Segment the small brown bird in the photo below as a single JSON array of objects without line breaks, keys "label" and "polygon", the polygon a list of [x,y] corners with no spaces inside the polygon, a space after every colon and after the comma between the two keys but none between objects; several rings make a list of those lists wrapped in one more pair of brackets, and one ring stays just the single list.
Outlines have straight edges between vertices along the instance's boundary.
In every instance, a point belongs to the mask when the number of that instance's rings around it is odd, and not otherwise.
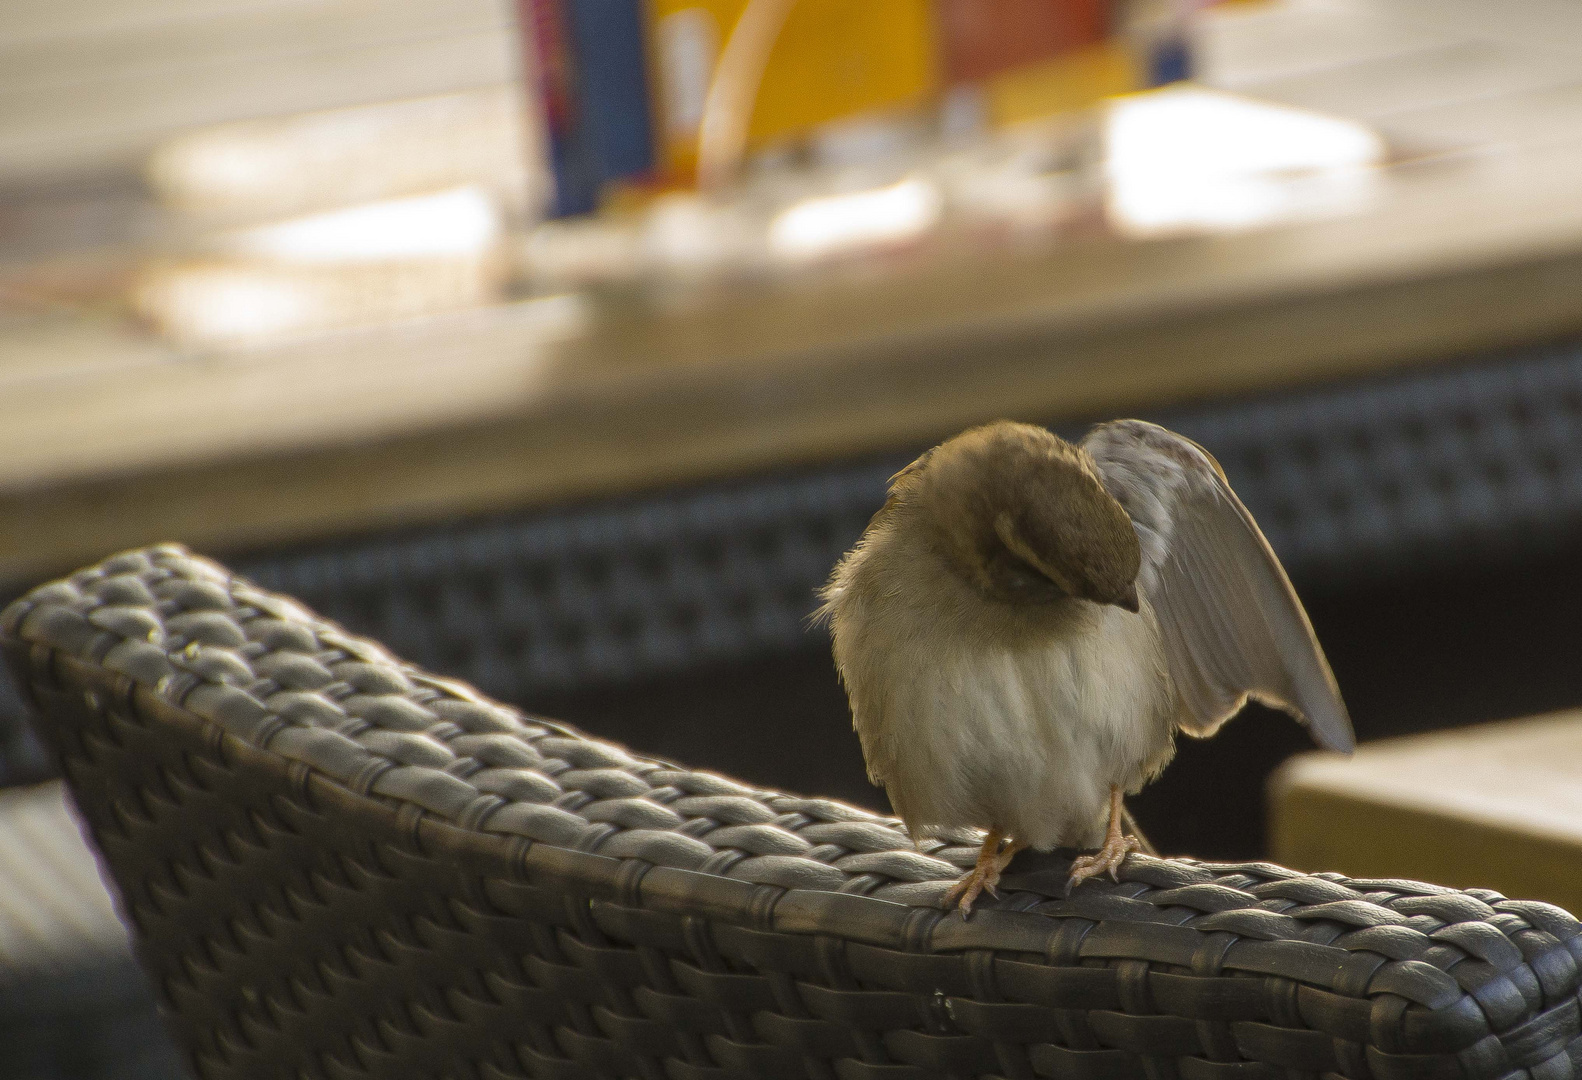
[{"label": "small brown bird", "polygon": [[1072,864],[1071,884],[1117,868],[1138,842],[1123,833],[1123,794],[1139,792],[1173,757],[1175,733],[1209,737],[1251,698],[1295,715],[1323,747],[1349,753],[1355,743],[1348,715],[1310,623],[1275,555],[1213,458],[1194,442],[1153,424],[1124,419],[1097,426],[1076,446],[1039,427],[1003,421],[970,430],[927,452],[892,478],[889,497],[822,591],[835,654],[872,781],[883,787],[914,839],[973,827],[987,832],[976,866],[946,896],[966,913],[1020,849],[1097,848]]}]

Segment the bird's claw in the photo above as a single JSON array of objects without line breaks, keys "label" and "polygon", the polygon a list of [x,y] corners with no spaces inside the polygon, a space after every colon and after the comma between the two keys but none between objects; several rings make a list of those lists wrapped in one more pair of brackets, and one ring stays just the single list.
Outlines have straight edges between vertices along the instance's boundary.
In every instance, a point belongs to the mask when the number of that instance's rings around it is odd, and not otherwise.
[{"label": "bird's claw", "polygon": [[973,869],[956,881],[945,893],[942,902],[947,909],[959,898],[958,906],[964,920],[970,915],[973,903],[983,891],[998,899],[996,888],[1003,872],[1017,852],[1023,849],[1024,844],[1007,838],[1003,833],[991,831],[986,835]]},{"label": "bird's claw", "polygon": [[1110,835],[1098,853],[1078,857],[1072,863],[1066,890],[1068,896],[1075,887],[1083,881],[1106,872],[1118,882],[1118,870],[1129,854],[1141,849],[1141,843],[1134,837],[1127,835]]},{"label": "bird's claw", "polygon": [[957,880],[944,895],[942,903],[947,910],[955,903],[965,920],[970,914],[974,903],[981,893],[986,893],[994,898],[999,898],[996,889],[1000,876],[1000,870],[997,866],[985,865],[980,864]]}]

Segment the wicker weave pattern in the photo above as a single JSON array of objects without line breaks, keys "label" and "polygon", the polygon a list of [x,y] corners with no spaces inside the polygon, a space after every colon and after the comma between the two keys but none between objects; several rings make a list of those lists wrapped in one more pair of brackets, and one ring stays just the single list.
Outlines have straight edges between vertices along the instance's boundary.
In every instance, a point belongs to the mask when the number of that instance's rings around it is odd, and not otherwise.
[{"label": "wicker weave pattern", "polygon": [[1019,858],[999,900],[966,922],[933,906],[971,847],[914,848],[894,822],[827,800],[791,798],[641,757],[492,703],[465,686],[430,677],[177,547],[127,554],[33,592],[5,613],[0,640],[53,740],[183,1042],[203,1077],[395,1077],[894,1080],[947,1076],[1232,1080],[1325,1073],[1384,1080],[1564,1079],[1582,1073],[1578,922],[1553,906],[1414,883],[1305,876],[1268,864],[1226,865],[1132,857],[1118,882],[1088,882],[1063,899],[1067,855]]}]

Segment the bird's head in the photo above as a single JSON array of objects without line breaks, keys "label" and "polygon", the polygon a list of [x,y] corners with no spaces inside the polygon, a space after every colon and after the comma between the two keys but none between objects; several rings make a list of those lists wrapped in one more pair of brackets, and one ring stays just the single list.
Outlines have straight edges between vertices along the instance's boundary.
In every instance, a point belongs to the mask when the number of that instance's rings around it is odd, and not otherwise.
[{"label": "bird's head", "polygon": [[949,567],[985,597],[1007,603],[1047,603],[1070,596],[1138,611],[1136,581],[1140,566],[1140,546],[1130,518],[1116,500],[1105,491],[1086,452],[1040,427],[1000,420],[966,432],[940,445],[897,477],[894,491],[911,506]]}]

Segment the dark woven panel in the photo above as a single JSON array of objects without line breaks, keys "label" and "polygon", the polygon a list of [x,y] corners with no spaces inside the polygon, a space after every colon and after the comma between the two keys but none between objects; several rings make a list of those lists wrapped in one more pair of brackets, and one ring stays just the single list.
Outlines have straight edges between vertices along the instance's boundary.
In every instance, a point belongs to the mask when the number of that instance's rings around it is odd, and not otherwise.
[{"label": "dark woven panel", "polygon": [[883,461],[806,477],[766,479],[745,485],[667,494],[639,500],[495,521],[301,554],[242,562],[241,571],[264,586],[301,597],[339,621],[382,639],[427,667],[461,677],[508,701],[525,702],[541,691],[608,682],[803,644],[814,591],[881,502],[892,465]]},{"label": "dark woven panel", "polygon": [[1388,379],[1167,416],[1161,420],[1210,448],[1292,572],[1308,579],[1463,558],[1490,544],[1511,548],[1542,542],[1544,535],[1575,529],[1582,520],[1582,344],[1571,343],[1510,352]]},{"label": "dark woven panel", "polygon": [[891,1080],[977,1076],[1087,1080],[1234,1080],[1332,1074],[1363,1080],[1566,1080],[1582,1071],[1578,992],[1582,927],[1557,907],[1408,882],[1302,875],[1276,866],[1130,858],[1118,883],[1090,881],[1063,898],[1068,855],[1019,858],[998,900],[966,922],[933,906],[972,849],[935,845],[917,851],[891,821],[827,800],[791,797],[647,759],[495,704],[464,685],[434,678],[177,548],[127,554],[34,592],[5,612],[0,642],[61,755],[69,781],[118,885],[174,1027],[203,1077],[393,1077]]},{"label": "dark woven panel", "polygon": [[[815,590],[882,501],[887,478],[914,455],[908,451],[808,475],[768,477],[738,484],[432,530],[415,535],[242,561],[240,571],[267,587],[288,593],[432,669],[461,677],[505,701],[526,702],[545,692],[628,679],[809,644],[806,622]],[[1522,351],[1394,379],[1152,416],[1204,444],[1215,454],[1299,582],[1461,557],[1493,544],[1530,545],[1582,521],[1582,346]]]}]

